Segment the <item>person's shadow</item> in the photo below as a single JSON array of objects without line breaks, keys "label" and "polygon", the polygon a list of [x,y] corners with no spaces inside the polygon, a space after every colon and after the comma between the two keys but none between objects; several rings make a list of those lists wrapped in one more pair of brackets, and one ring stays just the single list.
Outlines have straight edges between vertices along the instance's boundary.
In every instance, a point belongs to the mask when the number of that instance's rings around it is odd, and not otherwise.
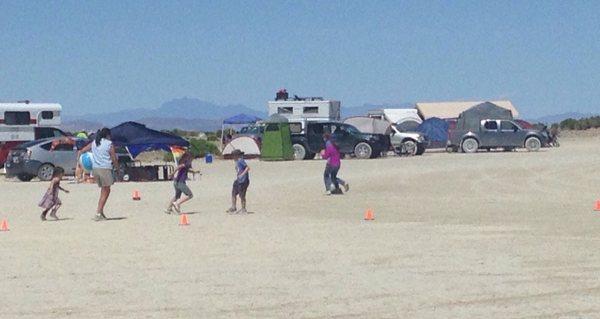
[{"label": "person's shadow", "polygon": [[64,221],[73,220],[73,218],[60,218],[56,219],[48,219],[45,221],[50,222],[55,222]]}]

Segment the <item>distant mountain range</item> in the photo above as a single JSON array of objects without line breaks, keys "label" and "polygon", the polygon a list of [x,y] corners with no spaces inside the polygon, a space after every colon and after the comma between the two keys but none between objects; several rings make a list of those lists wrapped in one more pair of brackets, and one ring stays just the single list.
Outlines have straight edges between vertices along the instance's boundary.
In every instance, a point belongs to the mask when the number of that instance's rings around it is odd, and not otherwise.
[{"label": "distant mountain range", "polygon": [[[105,113],[87,114],[76,116],[64,116],[62,128],[67,131],[94,131],[104,126],[112,127],[127,121],[134,121],[145,124],[149,127],[160,130],[177,128],[185,130],[206,131],[214,131],[220,129],[223,119],[241,113],[266,118],[268,112],[262,112],[244,105],[230,105],[224,106],[194,98],[185,97],[166,102],[156,109],[146,108],[140,108],[126,109],[121,111]],[[396,105],[380,104],[365,104],[357,107],[343,107],[342,112],[343,117],[362,115],[373,109],[391,107],[413,107],[408,104]]]},{"label": "distant mountain range", "polygon": [[[166,102],[156,109],[144,108],[127,109],[115,112],[82,115],[78,116],[64,116],[62,128],[66,131],[77,131],[81,130],[94,131],[104,126],[111,127],[127,121],[135,121],[145,124],[151,128],[161,130],[178,128],[178,129],[198,131],[214,131],[220,129],[224,118],[243,113],[263,118],[267,117],[267,112],[262,112],[244,105],[228,105],[224,106],[194,98],[185,97]],[[402,104],[365,104],[361,106],[349,107],[342,106],[342,117],[365,115],[370,110],[382,108],[414,108],[414,103],[404,103]],[[569,118],[578,119],[593,116],[594,114],[571,112],[561,114],[546,116],[530,120],[531,122],[556,123]]]},{"label": "distant mountain range", "polygon": [[580,119],[595,116],[599,114],[588,113],[570,112],[566,112],[568,113],[563,113],[554,115],[550,115],[531,120],[531,122],[539,122],[543,123],[548,124],[560,123],[562,121],[570,118],[575,119]]}]

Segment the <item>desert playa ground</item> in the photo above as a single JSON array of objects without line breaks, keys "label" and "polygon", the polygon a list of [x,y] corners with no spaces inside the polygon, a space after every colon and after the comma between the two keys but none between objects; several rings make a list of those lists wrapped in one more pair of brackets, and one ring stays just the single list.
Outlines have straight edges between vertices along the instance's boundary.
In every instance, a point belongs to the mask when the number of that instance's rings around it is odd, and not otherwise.
[{"label": "desert playa ground", "polygon": [[[323,196],[322,180],[323,161],[273,162],[248,161],[252,169],[248,216],[225,215],[234,171],[232,162],[196,163],[204,175],[190,184],[196,196],[186,207],[191,225],[181,228],[176,217],[161,212],[172,191],[171,183],[122,183],[115,186],[106,211],[108,216],[125,218],[103,222],[92,222],[98,191],[94,185],[63,185],[73,192],[62,195],[64,206],[59,215],[66,220],[41,222],[36,205],[48,184],[38,182],[24,183],[8,180],[0,181],[0,217],[9,220],[10,232],[0,232],[0,317],[5,318],[282,318],[600,318],[600,212],[593,212],[594,201],[600,198],[600,137],[563,139],[561,148],[538,152],[461,154],[427,153],[422,157],[343,161],[341,175],[351,183],[351,191],[343,196]],[[362,215],[368,207],[375,211],[375,221],[365,222]],[[131,191],[140,190],[142,201],[131,201]]]}]

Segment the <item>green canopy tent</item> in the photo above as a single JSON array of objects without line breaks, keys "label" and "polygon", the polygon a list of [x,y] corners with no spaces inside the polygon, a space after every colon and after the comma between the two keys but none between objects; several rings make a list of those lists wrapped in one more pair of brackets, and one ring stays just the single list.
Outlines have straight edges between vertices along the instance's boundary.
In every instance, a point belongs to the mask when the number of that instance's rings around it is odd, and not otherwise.
[{"label": "green canopy tent", "polygon": [[261,152],[261,159],[266,161],[285,160],[294,160],[294,152],[292,147],[290,127],[287,119],[277,114],[275,114],[263,122],[265,127],[262,139]]}]

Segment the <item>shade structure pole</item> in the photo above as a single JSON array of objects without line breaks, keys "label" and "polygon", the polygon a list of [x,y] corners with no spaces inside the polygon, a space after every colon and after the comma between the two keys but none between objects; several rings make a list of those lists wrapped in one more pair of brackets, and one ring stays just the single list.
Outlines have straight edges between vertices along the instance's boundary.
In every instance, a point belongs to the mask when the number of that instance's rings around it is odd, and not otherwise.
[{"label": "shade structure pole", "polygon": [[221,154],[223,151],[224,147],[223,143],[224,133],[224,120],[222,123],[221,138]]}]

